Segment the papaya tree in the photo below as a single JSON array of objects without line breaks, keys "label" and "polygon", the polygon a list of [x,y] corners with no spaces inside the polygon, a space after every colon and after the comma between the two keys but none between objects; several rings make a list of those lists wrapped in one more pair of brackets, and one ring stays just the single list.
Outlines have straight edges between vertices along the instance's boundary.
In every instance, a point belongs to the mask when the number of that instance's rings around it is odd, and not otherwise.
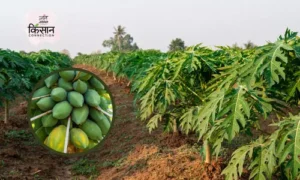
[{"label": "papaya tree", "polygon": [[[242,170],[246,160],[251,162],[248,167],[251,171],[250,178],[259,179],[272,179],[272,175],[276,172],[280,172],[280,179],[299,179],[300,169],[300,114],[296,115],[289,114],[289,117],[279,117],[280,121],[270,125],[275,127],[278,129],[269,136],[261,136],[256,140],[237,149],[233,154],[228,166],[224,169],[222,173],[225,174],[227,179],[237,179],[242,174]],[[265,73],[266,71],[265,77],[269,77],[268,81],[269,87],[266,85],[264,86],[269,88],[274,87],[272,92],[277,91],[275,97],[286,100],[290,104],[294,104],[298,105],[299,99],[299,94],[300,90],[298,81],[300,72],[298,65],[300,56],[300,39],[297,35],[297,33],[287,30],[283,38],[281,35],[275,44],[272,58],[268,60],[271,66],[260,66],[262,67],[266,67]]]},{"label": "papaya tree", "polygon": [[5,110],[4,123],[7,123],[9,116],[9,101],[13,100],[14,99],[16,94],[24,95],[27,91],[29,91],[31,86],[30,82],[30,78],[27,76],[26,72],[31,69],[33,67],[32,63],[29,59],[25,59],[23,58],[17,53],[13,51],[7,50],[1,50],[0,48],[0,90],[1,88],[0,95],[1,100],[0,103],[2,104],[4,103]]},{"label": "papaya tree", "polygon": [[[287,117],[286,108],[292,106],[299,106],[300,88],[300,39],[297,33],[287,29],[284,35],[279,37],[276,41],[267,43],[261,46],[254,46],[248,42],[247,48],[242,48],[226,46],[216,46],[215,51],[200,44],[189,47],[182,51],[164,53],[160,54],[148,54],[144,51],[132,53],[117,53],[111,56],[111,52],[96,57],[84,59],[86,63],[94,65],[98,68],[107,70],[128,78],[132,81],[132,90],[135,94],[135,100],[139,105],[139,114],[141,119],[146,122],[150,133],[162,123],[168,132],[182,132],[186,134],[196,133],[198,140],[202,140],[205,148],[206,163],[211,163],[212,154],[217,158],[224,143],[230,143],[241,134],[252,134],[254,130],[259,130],[259,123],[273,113],[278,117],[279,122],[273,125],[278,128],[275,132],[267,136],[263,134],[252,142],[237,149],[233,155],[228,165],[223,172],[227,179],[239,179],[244,165],[251,171],[250,178],[259,179],[271,179],[274,174],[278,172],[283,177],[290,179],[296,179],[299,173],[299,116],[291,115]],[[78,62],[83,62],[78,56]],[[250,164],[245,163],[248,159]]]},{"label": "papaya tree", "polygon": [[52,52],[48,50],[41,50],[40,52],[20,53],[14,51],[8,50],[4,50],[0,49],[0,105],[4,105],[5,109],[5,113],[4,122],[7,123],[9,115],[9,102],[15,99],[16,95],[26,96],[32,89],[35,84],[38,80],[52,71],[58,69],[58,68],[69,67],[71,66],[71,62],[70,58],[66,55],[61,54],[56,52]]}]

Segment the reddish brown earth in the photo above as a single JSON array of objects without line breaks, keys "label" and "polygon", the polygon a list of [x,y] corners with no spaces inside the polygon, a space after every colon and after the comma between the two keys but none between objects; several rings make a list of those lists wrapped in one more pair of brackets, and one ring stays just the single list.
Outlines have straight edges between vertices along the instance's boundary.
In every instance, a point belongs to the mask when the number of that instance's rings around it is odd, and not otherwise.
[{"label": "reddish brown earth", "polygon": [[[116,107],[116,111],[114,121],[114,125],[102,147],[82,157],[64,157],[50,153],[36,142],[30,133],[26,113],[26,100],[18,99],[11,104],[9,123],[5,124],[0,120],[0,179],[84,179],[115,180],[120,179],[129,180],[138,179],[136,180],[151,179],[155,180],[174,179],[224,179],[220,174],[225,165],[220,158],[209,166],[204,164],[199,151],[199,147],[195,138],[176,135],[164,134],[160,128],[150,134],[146,128],[145,123],[136,118],[136,113],[133,103],[133,95],[129,93],[129,89],[124,81],[118,83],[113,80],[112,76],[107,76],[105,72],[101,72],[93,67],[82,65],[77,65],[73,67],[86,69],[94,73],[102,79],[108,86],[113,96]],[[72,166],[81,158],[83,157],[96,162],[96,173],[84,176],[79,174],[72,170]],[[8,136],[14,132],[19,132],[24,129],[26,136]],[[0,119],[3,119],[4,110],[0,108]],[[92,165],[88,163],[88,165],[92,170]]]}]

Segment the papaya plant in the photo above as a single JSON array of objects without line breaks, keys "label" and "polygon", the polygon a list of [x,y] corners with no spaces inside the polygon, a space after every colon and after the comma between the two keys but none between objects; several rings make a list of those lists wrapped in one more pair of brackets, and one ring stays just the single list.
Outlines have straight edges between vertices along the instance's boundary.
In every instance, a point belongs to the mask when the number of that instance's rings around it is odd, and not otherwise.
[{"label": "papaya plant", "polygon": [[13,51],[0,49],[0,105],[4,104],[5,108],[5,114],[4,121],[6,124],[9,116],[9,101],[14,100],[17,95],[19,95],[27,97],[34,85],[41,78],[45,75],[49,73],[53,70],[63,67],[67,67],[71,66],[71,59],[66,56],[59,53],[48,51],[50,50],[41,50],[40,52],[24,53],[25,52],[20,53]]},{"label": "papaya plant", "polygon": [[13,51],[0,49],[0,90],[1,88],[0,95],[0,99],[1,97],[0,103],[4,102],[5,112],[4,119],[4,123],[8,123],[9,113],[9,101],[13,100],[14,99],[16,94],[24,95],[30,88],[30,83],[29,78],[26,74],[27,69],[32,69],[32,65],[31,61],[27,59],[23,59],[19,54]]},{"label": "papaya plant", "polygon": [[281,168],[283,173],[281,178],[291,179],[295,179],[299,178],[300,166],[300,143],[299,139],[300,135],[300,114],[293,116],[295,115],[290,114],[289,117],[285,117],[282,121],[272,125],[277,127],[278,129],[268,137],[261,136],[256,140],[235,150],[229,163],[222,173],[226,175],[226,179],[237,179],[242,173],[243,167],[247,158],[252,162],[247,167],[252,170],[249,178],[260,179],[272,179],[272,174],[277,170]]},{"label": "papaya plant", "polygon": [[[266,138],[262,137],[250,144],[239,148],[233,153],[233,156],[230,162],[223,172],[226,175],[227,179],[237,179],[241,174],[246,155],[248,154],[248,157],[252,162],[248,168],[252,170],[249,178],[260,179],[270,179],[274,172],[278,171],[279,167],[283,169],[281,174],[282,178],[293,179],[299,178],[300,166],[300,161],[299,157],[300,149],[298,143],[300,141],[299,137],[299,115],[295,116],[290,114],[290,117],[286,118],[274,125],[280,130],[275,131],[273,134]],[[277,65],[277,68],[270,66],[269,69],[271,70],[270,87],[275,82],[279,84],[276,90],[278,91],[282,91],[281,98],[288,101],[291,97],[295,97],[298,103],[299,99],[297,85],[297,81],[290,81],[297,79],[298,71],[298,67],[293,68],[288,64],[294,64],[295,61],[299,59],[299,48],[300,42],[297,33],[287,30],[284,37],[280,36],[277,42],[276,42],[281,53],[271,59],[270,65]],[[279,61],[280,57],[283,62],[287,63],[287,67],[291,68],[284,68],[284,66],[280,66]],[[292,85],[286,85],[284,81],[285,78]],[[254,151],[258,153],[254,156],[251,155]],[[282,76],[281,80],[277,77]],[[277,71],[278,75],[274,75]],[[275,69],[278,68],[275,73]],[[289,87],[286,89],[283,87]]]},{"label": "papaya plant", "polygon": [[[199,141],[203,140],[205,151],[206,163],[210,163],[212,154],[217,158],[224,143],[230,143],[240,134],[251,134],[255,130],[260,129],[259,123],[273,113],[280,119],[286,116],[286,109],[291,106],[298,106],[300,94],[300,39],[296,32],[287,29],[284,35],[279,37],[276,41],[248,49],[234,48],[227,46],[216,46],[215,51],[200,44],[186,48],[184,51],[151,54],[143,51],[116,54],[113,59],[106,58],[107,54],[98,55],[98,59],[102,59],[98,68],[103,69],[103,65],[110,62],[109,71],[113,71],[118,76],[126,77],[132,82],[131,89],[139,106],[139,117],[146,122],[150,133],[162,123],[168,132],[182,132],[186,134],[196,133]],[[263,135],[248,145],[241,147],[234,153],[230,162],[223,172],[227,179],[238,179],[241,175],[244,163],[251,171],[250,178],[259,179],[270,179],[276,172],[289,179],[294,179],[299,173],[297,143],[299,139],[297,132],[297,122],[287,120],[298,118],[290,116],[281,121],[292,123],[288,125],[280,121],[274,125],[280,129],[268,136]],[[91,58],[84,61],[93,65],[98,63]],[[247,157],[251,161],[249,165],[245,162]],[[79,55],[77,63],[82,62]],[[284,145],[290,147],[287,149],[283,148]],[[278,150],[278,143],[282,143]],[[282,139],[285,135],[288,139]],[[295,142],[292,146],[290,142]]]}]

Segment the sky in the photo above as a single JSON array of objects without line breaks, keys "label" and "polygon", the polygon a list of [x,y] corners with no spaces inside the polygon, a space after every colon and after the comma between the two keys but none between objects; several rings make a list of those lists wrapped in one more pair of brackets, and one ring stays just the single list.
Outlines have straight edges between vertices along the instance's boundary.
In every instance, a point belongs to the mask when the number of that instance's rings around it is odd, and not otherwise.
[{"label": "sky", "polygon": [[[179,38],[183,39],[186,46],[202,43],[206,46],[212,47],[218,45],[231,45],[235,43],[241,45],[249,40],[258,45],[262,45],[268,41],[275,41],[279,35],[283,34],[287,27],[294,31],[300,32],[300,15],[299,10],[300,4],[300,0],[200,0],[88,0],[56,0],[46,1],[28,0],[24,1],[16,0],[10,0],[1,2],[0,21],[0,48],[18,51],[22,50],[29,51],[37,51],[41,49],[49,49],[53,51],[60,51],[67,48],[73,58],[78,52],[85,53],[90,53],[97,50],[104,52],[110,50],[103,47],[102,42],[106,39],[113,36],[114,27],[120,25],[125,26],[127,33],[131,34],[139,47],[143,49],[159,49],[166,52],[172,39]],[[44,42],[37,44],[33,44],[28,36],[27,30],[28,24],[28,14],[37,13],[49,13],[55,16],[54,26],[60,38],[54,42]]]}]

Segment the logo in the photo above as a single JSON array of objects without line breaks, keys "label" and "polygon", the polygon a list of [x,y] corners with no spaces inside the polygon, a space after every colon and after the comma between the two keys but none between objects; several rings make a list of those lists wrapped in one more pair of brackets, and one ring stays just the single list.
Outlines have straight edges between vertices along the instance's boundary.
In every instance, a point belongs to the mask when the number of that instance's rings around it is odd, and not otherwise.
[{"label": "logo", "polygon": [[45,14],[41,16],[40,15],[38,19],[38,23],[29,23],[28,28],[28,33],[29,37],[54,37],[55,35],[55,26],[47,26],[48,22],[48,16]]},{"label": "logo", "polygon": [[47,24],[48,22],[47,17],[48,19],[48,16],[44,14],[43,16],[39,16],[39,23],[42,24]]},{"label": "logo", "polygon": [[26,36],[27,37],[30,44],[37,46],[50,43],[50,44],[54,44],[58,42],[60,40],[61,36],[60,31],[62,26],[66,25],[61,23],[60,22],[55,12],[49,11],[30,11],[25,14],[24,22],[23,25],[24,29],[23,29]]}]

